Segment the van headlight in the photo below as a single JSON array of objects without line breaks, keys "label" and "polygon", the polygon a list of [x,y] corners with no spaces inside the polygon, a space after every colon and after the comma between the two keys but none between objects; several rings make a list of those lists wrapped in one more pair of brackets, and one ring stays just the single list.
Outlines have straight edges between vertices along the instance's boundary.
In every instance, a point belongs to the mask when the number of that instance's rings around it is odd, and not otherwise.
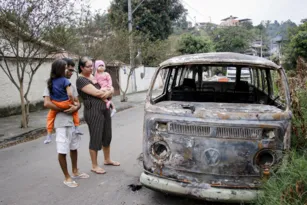
[{"label": "van headlight", "polygon": [[165,122],[156,122],[156,130],[162,132],[167,132],[168,130],[168,124]]},{"label": "van headlight", "polygon": [[273,166],[276,162],[276,157],[274,152],[272,151],[274,150],[266,149],[262,149],[264,150],[260,150],[255,156],[255,163],[260,167],[269,167]]},{"label": "van headlight", "polygon": [[265,128],[263,131],[263,139],[275,139],[273,138],[277,137],[278,132],[276,128]]},{"label": "van headlight", "polygon": [[170,150],[166,142],[164,141],[159,141],[152,144],[151,149],[151,153],[155,158],[164,160],[164,159],[168,158],[168,157],[170,154]]}]

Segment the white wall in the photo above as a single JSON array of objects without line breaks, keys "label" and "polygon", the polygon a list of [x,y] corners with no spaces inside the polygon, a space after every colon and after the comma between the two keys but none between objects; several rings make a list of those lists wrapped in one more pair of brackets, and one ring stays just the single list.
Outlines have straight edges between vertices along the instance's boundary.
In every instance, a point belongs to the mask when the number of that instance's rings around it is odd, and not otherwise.
[{"label": "white wall", "polygon": [[[41,101],[43,101],[43,97],[42,97],[44,89],[47,85],[47,79],[48,79],[50,75],[51,65],[53,61],[54,60],[48,60],[44,63],[43,63],[34,76],[28,96],[29,99],[31,103],[35,103]],[[20,105],[20,101],[19,92],[15,86],[8,78],[1,68],[0,69],[0,88],[1,92],[0,97],[0,108],[7,107],[12,107]],[[9,64],[10,68],[11,66],[12,72],[15,76],[16,75],[16,71],[15,69],[16,65],[11,62]],[[25,78],[25,89],[27,88],[29,79],[26,73]],[[72,84],[75,84],[76,80],[76,74],[74,74],[71,80]],[[0,63],[3,64],[3,60]]]},{"label": "white wall", "polygon": [[[126,89],[127,82],[128,78],[127,78],[130,71],[130,67],[125,65],[123,66],[119,69],[119,81],[121,89],[124,90]],[[134,91],[133,88],[134,76],[132,75],[129,82],[127,93],[130,93]]]},{"label": "white wall", "polygon": [[[43,97],[42,97],[44,89],[47,85],[47,79],[49,78],[51,66],[53,60],[48,60],[44,63],[43,63],[34,76],[33,79],[28,97],[31,103],[43,101]],[[20,105],[20,101],[19,92],[17,89],[4,73],[2,69],[0,69],[0,88],[1,92],[0,97],[0,108],[9,107],[14,107]],[[154,67],[140,67],[135,70],[135,74],[136,82],[134,79],[134,75],[132,75],[129,84],[127,93],[137,92],[144,91],[148,90],[152,78],[155,72],[156,68]],[[119,74],[120,82],[121,83],[123,90],[126,86],[128,73],[129,73],[129,67],[123,66],[120,70]],[[71,79],[70,78],[71,83],[75,85],[77,75],[74,73]],[[158,85],[156,82],[155,86],[156,88],[162,85],[162,81],[160,76],[158,76]],[[12,63],[8,63],[13,70],[12,74],[13,72],[16,76],[16,71],[14,71],[16,65]],[[145,73],[144,78],[141,78],[141,73],[143,73],[145,68]],[[25,84],[27,86],[28,79],[26,75]],[[137,90],[135,90],[134,81],[136,84]],[[4,63],[1,60],[0,63]],[[126,74],[124,73],[126,68]]]},{"label": "white wall", "polygon": [[[152,77],[153,77],[156,70],[156,67],[140,67],[135,69],[135,74],[132,74],[128,88],[127,93],[137,92],[144,91],[148,90],[149,87],[151,82]],[[126,87],[128,74],[130,70],[130,67],[126,66],[122,66],[119,73],[120,82],[122,89],[125,89]],[[161,80],[161,83],[159,84],[155,84],[156,87],[161,86],[162,81],[160,77],[159,78],[159,83]],[[144,74],[143,78],[141,77],[141,73],[145,73]],[[136,89],[135,86],[135,81],[136,83]]]}]

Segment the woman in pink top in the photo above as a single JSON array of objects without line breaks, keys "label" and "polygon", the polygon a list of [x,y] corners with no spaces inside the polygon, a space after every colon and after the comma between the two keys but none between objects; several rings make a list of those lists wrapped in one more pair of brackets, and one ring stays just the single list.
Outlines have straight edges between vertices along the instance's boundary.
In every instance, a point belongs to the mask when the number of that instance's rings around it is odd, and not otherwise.
[{"label": "woman in pink top", "polygon": [[[96,60],[95,63],[95,70],[96,68],[95,74],[95,78],[98,84],[100,85],[101,89],[101,90],[112,91],[113,91],[112,81],[111,77],[109,73],[105,72],[106,66],[105,68],[105,63],[101,60]],[[112,111],[111,114],[111,118],[116,112],[116,110],[114,105],[111,100],[111,98],[108,98],[106,101],[105,99],[107,108],[108,110],[111,106]]]}]

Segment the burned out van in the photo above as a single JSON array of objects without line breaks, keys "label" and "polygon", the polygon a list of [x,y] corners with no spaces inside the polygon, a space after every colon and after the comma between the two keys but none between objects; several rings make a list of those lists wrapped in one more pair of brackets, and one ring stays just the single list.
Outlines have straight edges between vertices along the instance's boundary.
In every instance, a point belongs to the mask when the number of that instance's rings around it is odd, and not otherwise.
[{"label": "burned out van", "polygon": [[[291,117],[289,88],[284,70],[279,66],[268,60],[258,57],[234,53],[205,53],[174,57],[161,63],[154,76],[147,97],[145,107],[143,141],[144,171],[141,175],[140,180],[143,185],[154,190],[204,199],[214,201],[247,202],[256,198],[262,183],[270,176],[270,172],[282,161],[284,151],[289,149],[290,143]],[[236,69],[235,81],[219,81],[215,74],[230,67]],[[240,76],[242,68],[249,71],[249,82]]]}]

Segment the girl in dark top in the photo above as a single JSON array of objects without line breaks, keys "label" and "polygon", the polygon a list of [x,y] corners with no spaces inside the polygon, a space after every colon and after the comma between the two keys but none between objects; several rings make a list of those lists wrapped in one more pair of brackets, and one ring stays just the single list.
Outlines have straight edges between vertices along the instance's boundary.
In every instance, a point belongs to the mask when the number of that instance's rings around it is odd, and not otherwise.
[{"label": "girl in dark top", "polygon": [[[47,82],[51,100],[53,104],[62,109],[66,109],[70,108],[70,104],[74,104],[74,98],[72,93],[71,84],[67,78],[65,76],[65,72],[67,65],[65,61],[60,59],[53,62],[51,70],[50,77]],[[51,134],[53,130],[55,117],[58,111],[54,110],[51,109],[48,114],[47,117],[47,134],[48,132],[46,139],[43,143],[47,144],[51,142]],[[73,113],[72,114],[74,123],[76,128],[75,131],[76,134],[83,134],[79,131],[78,127],[80,124],[78,113],[77,111]]]},{"label": "girl in dark top", "polygon": [[89,128],[90,138],[89,146],[90,154],[92,162],[92,167],[91,171],[98,174],[102,174],[106,173],[105,170],[98,166],[97,157],[99,150],[103,149],[104,155],[104,164],[107,165],[119,166],[121,164],[118,162],[112,161],[110,157],[110,145],[112,137],[112,132],[110,110],[106,108],[106,104],[104,100],[112,96],[114,89],[111,89],[111,91],[104,90],[100,90],[100,86],[97,82],[92,74],[93,70],[93,62],[87,57],[82,57],[79,62],[79,71],[80,75],[76,83],[77,89],[79,94],[83,100],[84,108],[84,118]]}]

